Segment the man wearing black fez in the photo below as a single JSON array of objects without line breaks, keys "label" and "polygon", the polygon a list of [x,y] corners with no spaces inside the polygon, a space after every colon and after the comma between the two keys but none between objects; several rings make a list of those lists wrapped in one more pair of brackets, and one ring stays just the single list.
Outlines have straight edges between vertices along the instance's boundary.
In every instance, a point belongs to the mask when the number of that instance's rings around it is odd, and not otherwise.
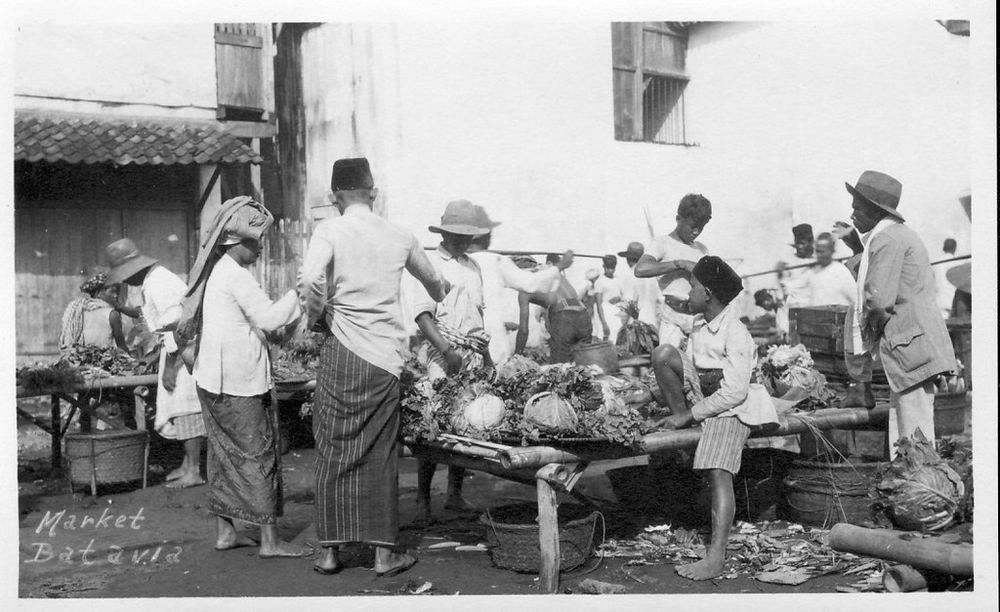
[{"label": "man wearing black fez", "polygon": [[313,568],[319,573],[334,574],[342,569],[337,550],[341,544],[359,542],[374,545],[376,575],[395,575],[412,567],[417,558],[395,550],[398,536],[399,376],[403,367],[403,347],[406,336],[400,316],[399,293],[403,269],[420,281],[433,301],[442,301],[451,286],[435,271],[414,235],[374,214],[371,207],[378,194],[366,158],[340,159],[333,166],[331,190],[340,215],[326,219],[316,225],[304,258],[297,288],[311,328],[321,320],[327,329],[320,356],[314,404],[314,432],[318,454],[316,465],[316,532],[323,550]]},{"label": "man wearing black fez", "polygon": [[723,573],[728,535],[735,511],[733,479],[740,469],[742,450],[749,436],[751,426],[768,426],[778,423],[775,409],[764,387],[750,382],[757,352],[754,341],[730,304],[743,288],[740,277],[720,257],[704,256],[693,267],[689,300],[691,312],[695,315],[694,329],[683,352],[670,345],[661,345],[652,353],[652,363],[660,394],[672,414],[658,422],[665,429],[678,429],[701,423],[702,433],[694,458],[694,469],[706,471],[712,494],[712,535],[704,560],[676,567],[677,574],[695,580],[711,579]]}]

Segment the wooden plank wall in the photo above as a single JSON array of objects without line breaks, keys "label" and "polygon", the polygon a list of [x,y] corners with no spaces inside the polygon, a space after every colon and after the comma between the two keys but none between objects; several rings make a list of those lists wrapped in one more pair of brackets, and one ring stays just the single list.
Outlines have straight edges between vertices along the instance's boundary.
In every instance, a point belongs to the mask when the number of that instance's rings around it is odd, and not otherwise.
[{"label": "wooden plank wall", "polygon": [[81,296],[79,285],[92,274],[107,270],[104,248],[111,242],[126,236],[131,238],[148,254],[161,260],[168,268],[185,278],[192,256],[193,208],[196,197],[196,174],[189,168],[164,167],[131,167],[77,166],[19,162],[15,166],[15,297],[16,349],[19,360],[36,360],[57,354],[62,315],[69,302]]},{"label": "wooden plank wall", "polygon": [[311,235],[312,223],[307,220],[299,220],[279,219],[269,230],[262,243],[260,256],[253,271],[258,281],[273,300],[288,291],[296,288],[297,275]]}]

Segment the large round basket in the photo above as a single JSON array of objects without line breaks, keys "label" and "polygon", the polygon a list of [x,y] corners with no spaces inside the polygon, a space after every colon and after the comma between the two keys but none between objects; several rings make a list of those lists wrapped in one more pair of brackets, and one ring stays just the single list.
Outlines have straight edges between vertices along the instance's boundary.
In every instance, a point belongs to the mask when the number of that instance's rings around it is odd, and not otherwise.
[{"label": "large round basket", "polygon": [[858,524],[871,520],[869,491],[877,474],[886,464],[874,462],[837,463],[795,460],[783,481],[784,497],[790,519],[808,526],[828,528],[839,522]]},{"label": "large round basket", "polygon": [[[535,519],[537,515],[537,505],[526,503],[490,509],[480,517],[479,522],[487,527],[487,536],[494,565],[500,568],[532,573],[540,571],[541,558],[539,540],[539,529]],[[560,505],[559,510],[559,531],[560,569],[564,571],[573,569],[583,564],[593,551],[595,530],[599,513],[577,505]]]},{"label": "large round basket", "polygon": [[68,466],[69,479],[72,484],[87,484],[91,486],[92,493],[96,495],[96,487],[100,484],[114,484],[145,480],[148,443],[147,431],[127,430],[102,431],[101,432],[69,434],[65,436],[65,455]]}]

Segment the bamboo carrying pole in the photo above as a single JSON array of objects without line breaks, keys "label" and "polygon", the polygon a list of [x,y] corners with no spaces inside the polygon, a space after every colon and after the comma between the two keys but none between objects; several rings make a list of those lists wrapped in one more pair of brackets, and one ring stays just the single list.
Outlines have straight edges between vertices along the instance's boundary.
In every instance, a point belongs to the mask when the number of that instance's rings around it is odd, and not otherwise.
[{"label": "bamboo carrying pole", "polygon": [[[963,260],[971,259],[971,255],[967,255],[957,256],[936,261],[930,263],[931,266]],[[749,278],[777,273],[780,269],[773,269],[742,275],[741,278]],[[786,271],[804,268],[812,266],[814,262],[805,263],[787,266],[780,270]],[[851,257],[841,257],[834,260],[844,262]]]},{"label": "bamboo carrying pole", "polygon": [[973,576],[973,549],[971,545],[945,543],[930,539],[903,540],[901,536],[907,532],[882,529],[868,529],[844,523],[837,523],[829,533],[829,545],[837,551],[864,555],[910,565],[916,568],[921,568],[958,576]]}]

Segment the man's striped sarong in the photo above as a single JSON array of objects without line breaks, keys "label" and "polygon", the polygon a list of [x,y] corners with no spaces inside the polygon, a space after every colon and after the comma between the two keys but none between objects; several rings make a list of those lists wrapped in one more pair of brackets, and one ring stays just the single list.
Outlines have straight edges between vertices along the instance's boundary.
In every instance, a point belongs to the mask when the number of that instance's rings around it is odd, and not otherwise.
[{"label": "man's striped sarong", "polygon": [[395,544],[398,533],[398,437],[400,426],[398,378],[362,359],[348,349],[333,334],[328,334],[321,350],[314,404],[313,425],[317,451],[316,474],[316,530],[320,544],[329,545],[354,542],[391,546]]}]

